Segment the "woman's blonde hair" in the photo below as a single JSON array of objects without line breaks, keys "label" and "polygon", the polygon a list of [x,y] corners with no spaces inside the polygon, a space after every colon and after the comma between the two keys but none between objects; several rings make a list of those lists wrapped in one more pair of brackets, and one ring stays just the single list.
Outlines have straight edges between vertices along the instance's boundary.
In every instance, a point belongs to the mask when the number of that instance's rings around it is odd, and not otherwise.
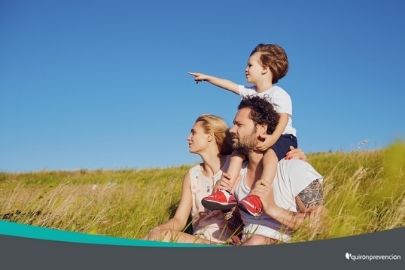
[{"label": "woman's blonde hair", "polygon": [[232,150],[231,140],[229,134],[229,128],[225,121],[220,117],[215,115],[209,114],[203,114],[198,117],[195,122],[201,122],[204,129],[206,133],[212,134],[215,138],[220,154],[227,155],[231,154]]}]

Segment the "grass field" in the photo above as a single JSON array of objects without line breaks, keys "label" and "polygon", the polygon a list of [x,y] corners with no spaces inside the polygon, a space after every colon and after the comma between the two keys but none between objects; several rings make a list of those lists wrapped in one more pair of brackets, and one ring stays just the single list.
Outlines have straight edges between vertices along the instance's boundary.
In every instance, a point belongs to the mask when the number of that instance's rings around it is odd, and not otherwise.
[{"label": "grass field", "polygon": [[[29,173],[0,173],[0,219],[29,224],[72,231],[132,238],[143,238],[151,228],[166,221],[174,213],[180,197],[182,180],[190,166],[182,166],[170,168],[135,170],[131,169],[115,170],[42,171]],[[385,149],[376,151],[343,153],[315,153],[309,155],[309,162],[324,176],[325,202],[326,210],[320,223],[314,224],[309,222],[294,234],[293,242],[317,239],[324,239],[354,235],[390,229],[405,226],[405,143],[398,142]]]}]

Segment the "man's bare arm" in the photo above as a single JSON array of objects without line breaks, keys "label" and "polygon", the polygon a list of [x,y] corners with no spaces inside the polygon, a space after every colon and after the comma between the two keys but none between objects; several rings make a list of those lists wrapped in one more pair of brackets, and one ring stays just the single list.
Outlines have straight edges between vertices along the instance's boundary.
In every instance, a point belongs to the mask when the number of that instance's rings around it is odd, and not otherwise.
[{"label": "man's bare arm", "polygon": [[323,193],[322,184],[319,179],[315,180],[310,184],[303,190],[300,192],[296,198],[296,202],[298,207],[299,212],[308,212],[308,208],[309,209],[316,206],[322,205],[323,201]]},{"label": "man's bare arm", "polygon": [[258,183],[260,188],[255,188],[256,195],[260,196],[263,204],[264,212],[285,226],[292,230],[298,229],[308,217],[318,214],[321,208],[323,197],[322,185],[319,180],[315,180],[296,196],[297,208],[298,212],[290,211],[277,206],[274,201],[272,187],[263,181],[261,179]]}]

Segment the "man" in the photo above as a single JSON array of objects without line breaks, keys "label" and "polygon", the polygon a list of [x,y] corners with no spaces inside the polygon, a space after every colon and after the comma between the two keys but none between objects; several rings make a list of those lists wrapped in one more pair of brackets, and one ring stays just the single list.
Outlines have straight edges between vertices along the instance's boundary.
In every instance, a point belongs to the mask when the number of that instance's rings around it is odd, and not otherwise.
[{"label": "man", "polygon": [[[273,129],[274,121],[272,114],[274,110],[271,104],[259,97],[249,97],[241,101],[234,119],[234,124],[230,131],[233,147],[247,156],[240,174],[240,179],[235,188],[235,196],[239,202],[252,190],[252,194],[259,196],[263,204],[264,214],[255,217],[241,211],[241,215],[244,224],[243,241],[245,245],[271,244],[280,241],[288,241],[292,230],[296,229],[304,222],[305,218],[318,212],[322,203],[322,177],[306,162],[298,159],[284,160],[278,162],[276,176],[273,182],[260,179],[263,172],[263,152],[256,149],[263,135],[270,134]],[[221,186],[229,188],[225,173],[221,181]]]}]

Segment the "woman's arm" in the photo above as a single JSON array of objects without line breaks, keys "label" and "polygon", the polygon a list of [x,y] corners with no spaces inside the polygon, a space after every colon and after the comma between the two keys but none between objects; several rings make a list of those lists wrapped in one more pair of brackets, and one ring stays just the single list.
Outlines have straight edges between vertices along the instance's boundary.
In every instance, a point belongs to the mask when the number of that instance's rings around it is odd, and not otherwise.
[{"label": "woman's arm", "polygon": [[188,172],[184,179],[183,184],[181,199],[179,205],[173,218],[172,218],[167,222],[153,229],[154,230],[174,230],[179,231],[183,230],[187,223],[188,218],[190,214],[192,206],[192,199],[191,188],[190,175]]}]

